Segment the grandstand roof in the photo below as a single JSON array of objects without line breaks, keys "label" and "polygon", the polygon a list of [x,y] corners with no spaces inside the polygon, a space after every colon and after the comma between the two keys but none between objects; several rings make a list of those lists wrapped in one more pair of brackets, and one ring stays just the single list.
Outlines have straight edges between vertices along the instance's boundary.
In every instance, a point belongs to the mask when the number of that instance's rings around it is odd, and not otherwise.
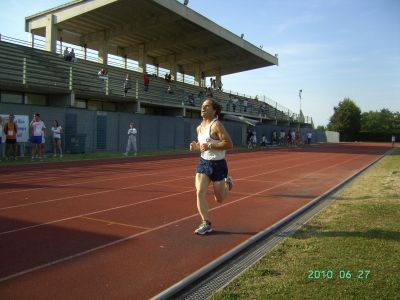
[{"label": "grandstand roof", "polygon": [[108,53],[121,56],[125,55],[129,58],[136,60],[140,57],[140,50],[147,52],[148,62],[168,69],[172,60],[182,73],[193,75],[200,68],[204,76],[224,75],[278,64],[277,58],[220,26],[186,6],[175,0],[76,0],[25,18],[26,31],[45,37],[49,18],[52,14],[59,35],[65,42],[78,45],[87,44],[88,48],[99,49],[107,43]]}]

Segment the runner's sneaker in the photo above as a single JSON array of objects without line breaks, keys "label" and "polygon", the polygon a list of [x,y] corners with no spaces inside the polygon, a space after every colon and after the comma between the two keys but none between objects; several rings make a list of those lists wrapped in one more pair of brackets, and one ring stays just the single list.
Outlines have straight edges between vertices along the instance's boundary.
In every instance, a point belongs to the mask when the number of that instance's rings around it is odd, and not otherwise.
[{"label": "runner's sneaker", "polygon": [[212,232],[212,230],[211,223],[207,221],[203,221],[203,222],[194,232],[195,234],[204,235],[208,233]]},{"label": "runner's sneaker", "polygon": [[233,178],[229,176],[228,175],[225,179],[226,184],[227,183],[229,191],[233,188]]}]

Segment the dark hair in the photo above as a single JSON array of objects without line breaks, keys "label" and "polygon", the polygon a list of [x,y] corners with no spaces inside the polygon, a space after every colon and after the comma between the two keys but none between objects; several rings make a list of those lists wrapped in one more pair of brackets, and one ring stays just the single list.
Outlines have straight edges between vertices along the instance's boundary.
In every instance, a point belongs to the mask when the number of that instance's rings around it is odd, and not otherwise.
[{"label": "dark hair", "polygon": [[38,117],[40,117],[40,114],[38,113],[33,114]]},{"label": "dark hair", "polygon": [[59,124],[58,120],[54,120],[54,123],[55,121],[57,128],[59,125]]},{"label": "dark hair", "polygon": [[206,101],[210,101],[213,108],[216,111],[215,114],[218,118],[219,117],[221,113],[222,109],[222,107],[217,101],[212,98],[207,98],[203,101],[205,102]]}]

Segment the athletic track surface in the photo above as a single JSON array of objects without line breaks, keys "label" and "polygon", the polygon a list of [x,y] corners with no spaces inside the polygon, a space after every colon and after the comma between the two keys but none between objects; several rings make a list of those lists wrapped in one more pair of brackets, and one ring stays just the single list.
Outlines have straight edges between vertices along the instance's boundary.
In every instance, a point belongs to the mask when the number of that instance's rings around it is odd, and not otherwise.
[{"label": "athletic track surface", "polygon": [[5,166],[0,166],[0,299],[148,299],[204,266],[267,227],[275,223],[339,183],[381,156],[389,149],[389,144],[354,143],[316,146],[293,149],[281,149],[227,154],[230,175],[235,179],[234,188],[223,204],[216,204],[209,189],[210,216],[215,232],[206,236],[198,236],[192,233],[201,221],[197,213],[194,186],[194,173],[199,157],[190,155],[145,159],[135,158],[93,161]]}]

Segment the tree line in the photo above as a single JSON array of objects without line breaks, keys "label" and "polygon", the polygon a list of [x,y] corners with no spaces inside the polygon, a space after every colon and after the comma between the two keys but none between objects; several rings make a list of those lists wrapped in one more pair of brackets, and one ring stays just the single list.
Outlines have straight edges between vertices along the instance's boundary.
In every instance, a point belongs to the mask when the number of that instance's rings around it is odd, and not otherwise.
[{"label": "tree line", "polygon": [[393,112],[388,109],[384,108],[379,111],[360,112],[361,110],[354,101],[349,98],[346,98],[338,104],[339,105],[334,107],[334,114],[330,117],[330,121],[327,127],[328,130],[339,132],[341,141],[348,141],[363,140],[390,141],[391,134],[400,135],[400,112]]}]

